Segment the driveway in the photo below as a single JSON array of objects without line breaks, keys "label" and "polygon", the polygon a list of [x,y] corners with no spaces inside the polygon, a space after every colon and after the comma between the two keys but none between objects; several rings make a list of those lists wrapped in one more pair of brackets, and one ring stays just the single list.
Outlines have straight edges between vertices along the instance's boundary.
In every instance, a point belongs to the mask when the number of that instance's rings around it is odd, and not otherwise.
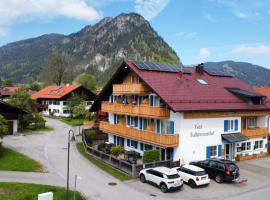
[{"label": "driveway", "polygon": [[[70,187],[72,188],[74,184],[74,178],[75,174],[81,176],[83,180],[79,180],[77,186],[78,190],[84,194],[87,199],[96,200],[134,200],[143,199],[141,200],[156,199],[160,200],[167,199],[200,199],[204,200],[208,199],[253,200],[258,197],[262,200],[269,200],[270,186],[270,158],[239,162],[241,176],[248,178],[248,182],[244,184],[218,184],[213,181],[208,187],[193,189],[185,185],[181,191],[165,194],[161,193],[159,189],[148,184],[141,183],[137,180],[122,182],[109,175],[93,165],[78,152],[74,143],[71,144],[70,164]],[[54,131],[50,133],[35,134],[23,136],[9,136],[4,138],[5,145],[21,152],[40,162],[45,166],[47,173],[32,173],[10,172],[0,172],[0,181],[11,181],[37,183],[61,186],[65,187],[66,181],[67,145],[67,136],[68,130],[74,128],[54,119],[46,119],[50,126],[54,127]],[[116,182],[117,186],[108,186],[109,182]],[[79,132],[76,128],[75,133]]]},{"label": "driveway", "polygon": [[[46,173],[41,174],[39,173],[2,172],[0,172],[0,181],[12,181],[51,184],[66,187],[67,148],[68,130],[72,129],[78,134],[78,130],[63,123],[58,120],[46,118],[48,125],[55,128],[53,132],[40,134],[32,134],[24,136],[8,136],[4,138],[4,144],[9,147],[23,153],[36,160],[45,166]],[[145,193],[137,190],[132,187],[126,182],[121,182],[93,165],[78,152],[74,143],[72,142],[70,154],[70,187],[72,188],[74,184],[74,179],[75,173],[83,178],[77,182],[77,189],[84,194],[87,199],[113,200],[130,199],[128,200],[148,199],[152,199],[147,192]],[[118,185],[112,186],[107,184],[114,181]]]}]

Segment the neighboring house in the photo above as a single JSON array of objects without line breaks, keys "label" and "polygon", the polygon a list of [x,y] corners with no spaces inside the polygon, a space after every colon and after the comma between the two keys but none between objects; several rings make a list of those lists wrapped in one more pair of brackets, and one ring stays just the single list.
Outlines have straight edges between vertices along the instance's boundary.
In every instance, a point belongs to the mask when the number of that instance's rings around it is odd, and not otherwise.
[{"label": "neighboring house", "polygon": [[144,150],[151,149],[159,149],[161,153],[161,159],[179,160],[183,163],[215,157],[236,160],[248,159],[267,155],[267,144],[269,108],[270,104],[266,97],[258,93],[246,84],[224,72],[215,72],[201,65],[194,67],[187,67],[146,62],[124,61],[100,93],[90,110],[108,112],[108,121],[100,121],[100,129],[108,134],[109,142],[124,146],[126,150],[134,150],[143,155]]},{"label": "neighboring house", "polygon": [[[0,98],[3,100],[7,100],[14,92],[23,90],[23,87],[19,86],[8,86],[10,87],[6,87],[0,88]],[[34,92],[35,91],[28,90],[27,91],[31,96]]]},{"label": "neighboring house", "polygon": [[28,112],[21,109],[13,106],[1,100],[0,101],[0,114],[7,120],[8,124],[8,132],[9,134],[13,134],[18,132],[18,121],[19,117],[25,114],[28,114]]},{"label": "neighboring house", "polygon": [[85,99],[86,109],[88,109],[89,110],[92,104],[95,99],[96,95],[81,85],[68,85],[66,86],[48,86],[32,95],[32,99],[36,99],[37,101],[40,105],[40,110],[41,114],[49,116],[50,115],[67,117],[70,116],[70,112],[67,107],[67,101],[70,97],[75,96],[80,96]]}]

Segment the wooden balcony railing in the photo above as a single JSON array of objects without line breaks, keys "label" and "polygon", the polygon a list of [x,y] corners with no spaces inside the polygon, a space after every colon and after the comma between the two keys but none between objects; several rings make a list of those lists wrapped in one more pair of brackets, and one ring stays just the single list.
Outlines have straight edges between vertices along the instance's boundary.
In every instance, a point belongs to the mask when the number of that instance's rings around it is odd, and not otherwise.
[{"label": "wooden balcony railing", "polygon": [[114,84],[113,87],[113,94],[144,94],[149,92],[149,90],[147,86],[146,86],[142,83],[128,83],[124,84]]},{"label": "wooden balcony railing", "polygon": [[170,112],[167,108],[155,107],[150,107],[150,106],[146,104],[136,105],[130,104],[112,103],[106,102],[102,102],[101,108],[102,112],[109,112],[117,114],[127,115],[134,116],[139,116],[149,118],[169,118],[170,114]]},{"label": "wooden balcony railing", "polygon": [[242,134],[247,137],[250,138],[263,137],[267,137],[268,135],[268,128],[253,128],[251,129],[242,129]]},{"label": "wooden balcony railing", "polygon": [[158,134],[154,132],[145,130],[140,130],[133,128],[129,128],[123,125],[117,124],[119,125],[114,125],[107,122],[102,121],[101,123],[100,121],[100,130],[109,133],[123,137],[132,139],[155,145],[166,148],[170,147],[174,147],[178,146],[179,142],[179,134]]}]

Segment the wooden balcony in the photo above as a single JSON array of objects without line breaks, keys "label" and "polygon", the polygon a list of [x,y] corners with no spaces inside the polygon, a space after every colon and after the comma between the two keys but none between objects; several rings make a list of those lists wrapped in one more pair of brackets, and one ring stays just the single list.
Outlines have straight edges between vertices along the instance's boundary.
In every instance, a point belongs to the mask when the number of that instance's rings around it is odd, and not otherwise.
[{"label": "wooden balcony", "polygon": [[170,114],[170,112],[168,109],[159,107],[150,107],[150,106],[146,104],[136,105],[130,104],[112,103],[106,102],[102,102],[101,108],[102,112],[109,112],[117,114],[127,115],[134,116],[139,116],[147,118],[169,118]]},{"label": "wooden balcony", "polygon": [[133,128],[129,128],[125,126],[120,124],[116,125],[111,124],[107,122],[102,121],[101,123],[100,121],[100,130],[105,131],[103,132],[109,133],[123,137],[132,139],[144,142],[150,144],[155,145],[166,148],[170,147],[174,147],[178,146],[179,142],[179,134],[173,134],[175,135],[167,134],[156,134],[155,132],[151,131],[144,130],[144,131]]},{"label": "wooden balcony", "polygon": [[149,92],[148,86],[147,88],[143,83],[126,83],[124,84],[114,84],[113,87],[113,94],[145,94]]},{"label": "wooden balcony", "polygon": [[242,129],[242,132],[241,133],[245,136],[249,138],[264,137],[268,137],[268,128],[253,128],[251,129]]}]

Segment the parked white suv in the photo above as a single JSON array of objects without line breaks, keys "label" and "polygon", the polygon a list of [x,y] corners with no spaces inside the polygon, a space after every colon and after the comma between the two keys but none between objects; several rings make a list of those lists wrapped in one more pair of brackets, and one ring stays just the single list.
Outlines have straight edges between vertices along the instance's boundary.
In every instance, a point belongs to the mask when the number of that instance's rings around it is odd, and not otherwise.
[{"label": "parked white suv", "polygon": [[180,167],[171,168],[177,172],[183,180],[190,185],[190,187],[194,188],[198,186],[204,185],[208,185],[210,182],[210,180],[207,173],[206,174],[205,170],[199,167],[192,165],[184,165]]},{"label": "parked white suv", "polygon": [[166,167],[154,167],[156,168],[151,168],[143,169],[141,170],[139,175],[140,179],[140,181],[144,183],[145,181],[151,182],[155,184],[160,188],[163,193],[165,193],[169,190],[175,190],[180,189],[183,185],[183,180],[178,174],[176,171]]}]

